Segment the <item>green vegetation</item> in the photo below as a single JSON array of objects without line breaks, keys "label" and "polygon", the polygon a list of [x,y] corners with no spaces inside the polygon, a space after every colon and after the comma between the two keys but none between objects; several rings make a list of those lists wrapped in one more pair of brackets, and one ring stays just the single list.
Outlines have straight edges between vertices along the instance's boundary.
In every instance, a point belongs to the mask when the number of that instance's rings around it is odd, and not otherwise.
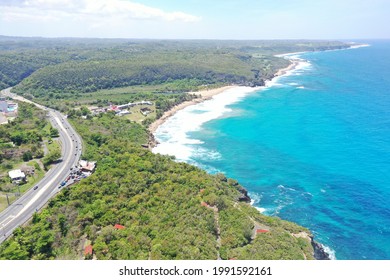
[{"label": "green vegetation", "polygon": [[[81,92],[92,92],[102,89],[148,84],[160,84],[177,81],[175,87],[184,90],[196,89],[196,87],[204,84],[225,83],[260,85],[264,84],[264,78],[255,73],[265,72],[262,59],[248,56],[243,56],[238,53],[217,51],[195,52],[188,54],[188,50],[180,51],[176,50],[167,52],[155,52],[130,54],[120,59],[98,61],[68,62],[42,68],[24,80],[18,88],[19,91],[28,92],[37,97],[50,93],[54,94],[64,92],[72,93]],[[187,83],[179,82],[184,79],[190,79]],[[283,60],[279,58],[273,58],[274,61]]]},{"label": "green vegetation", "polygon": [[45,167],[45,169],[47,169],[49,165],[54,163],[61,158],[61,151],[58,149],[57,149],[53,151],[48,153],[43,159],[43,163]]},{"label": "green vegetation", "polygon": [[[126,99],[132,99],[132,94],[160,93],[167,94],[193,91],[201,88],[232,84],[245,85],[263,85],[265,80],[272,78],[276,70],[288,66],[288,61],[273,55],[282,53],[342,48],[348,46],[340,42],[314,41],[233,41],[187,40],[180,41],[168,40],[124,40],[64,39],[36,39],[0,37],[0,87],[15,86],[14,91],[38,102],[66,112],[78,103],[85,104],[97,103],[107,105],[104,101],[117,102]],[[109,90],[127,88],[118,96]]]},{"label": "green vegetation", "polygon": [[[93,254],[98,259],[211,259],[236,257],[245,259],[263,258],[302,259],[306,256],[312,259],[313,252],[308,240],[294,237],[290,234],[306,230],[294,224],[281,221],[277,218],[265,217],[245,203],[238,201],[242,194],[236,181],[225,178],[222,174],[211,175],[191,165],[175,162],[169,156],[156,155],[140,146],[148,141],[148,134],[143,126],[122,118],[117,118],[110,113],[90,119],[83,119],[74,117],[71,121],[83,138],[86,148],[84,158],[98,161],[98,167],[94,174],[81,182],[63,190],[59,195],[50,201],[48,207],[41,212],[35,214],[30,224],[15,231],[14,236],[0,246],[0,259],[84,259],[84,247],[90,243],[93,247]],[[254,237],[252,233],[256,224],[261,224],[270,228],[270,233]],[[267,248],[268,251],[252,253],[259,248]],[[124,229],[114,229],[115,224],[124,225]],[[218,242],[220,232],[220,245]]]},{"label": "green vegetation", "polygon": [[[152,101],[154,105],[153,108],[153,114],[148,117],[144,125],[148,125],[157,118],[161,117],[165,111],[167,111],[173,107],[183,102],[194,99],[197,96],[186,93],[164,94],[155,94],[150,92],[140,93],[130,92],[126,89],[120,88],[122,89],[105,90],[99,94],[106,95],[103,100],[99,98],[94,101],[87,101],[72,99],[60,104],[55,101],[49,100],[47,105],[59,110],[65,111],[69,117],[87,115],[90,111],[82,104],[88,104],[100,107],[107,106],[110,102],[114,102],[116,104],[124,104],[145,100]],[[139,121],[141,118],[135,116],[135,118],[129,117],[128,119]],[[83,105],[80,110],[74,109],[75,106]],[[83,113],[84,107],[87,111],[87,113]],[[139,106],[131,111],[138,110]],[[42,100],[45,104],[47,103]]]},{"label": "green vegetation", "polygon": [[[42,162],[46,165],[50,164],[51,160],[47,161],[48,156],[44,156],[44,150],[42,146],[45,140],[59,133],[53,128],[46,118],[46,112],[38,109],[33,105],[19,101],[18,113],[18,117],[14,120],[6,124],[0,126],[0,210],[2,210],[7,206],[6,193],[9,195],[9,199],[11,203],[17,198],[16,194],[25,192],[43,177],[44,174]],[[28,170],[27,182],[19,186],[12,184],[9,179],[8,172],[14,169],[19,169]],[[52,144],[51,153],[55,154],[60,158],[60,149],[57,142]],[[55,158],[52,154],[50,159]]]},{"label": "green vegetation", "polygon": [[43,157],[43,151],[41,145],[43,139],[48,136],[45,129],[46,127],[50,127],[49,123],[46,119],[46,112],[39,110],[34,106],[26,103],[19,102],[18,117],[9,123],[0,126],[0,148],[1,146],[0,155],[0,172],[3,172],[24,161],[28,161],[34,158],[39,158]]}]

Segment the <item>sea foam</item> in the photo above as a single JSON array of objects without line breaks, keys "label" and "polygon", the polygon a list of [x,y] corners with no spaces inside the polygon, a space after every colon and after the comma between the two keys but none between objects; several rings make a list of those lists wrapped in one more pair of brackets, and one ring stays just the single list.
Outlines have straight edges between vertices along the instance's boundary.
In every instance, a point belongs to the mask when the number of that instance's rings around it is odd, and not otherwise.
[{"label": "sea foam", "polygon": [[203,124],[211,120],[223,117],[232,111],[228,106],[239,101],[250,93],[258,90],[261,88],[245,87],[234,87],[214,96],[210,99],[201,103],[189,106],[179,111],[160,126],[157,129],[154,135],[159,144],[153,150],[153,152],[163,154],[175,156],[178,161],[190,162],[193,155],[208,157],[215,160],[221,158],[217,151],[209,151],[198,146],[203,143],[196,139],[190,138],[189,133],[200,130]]}]

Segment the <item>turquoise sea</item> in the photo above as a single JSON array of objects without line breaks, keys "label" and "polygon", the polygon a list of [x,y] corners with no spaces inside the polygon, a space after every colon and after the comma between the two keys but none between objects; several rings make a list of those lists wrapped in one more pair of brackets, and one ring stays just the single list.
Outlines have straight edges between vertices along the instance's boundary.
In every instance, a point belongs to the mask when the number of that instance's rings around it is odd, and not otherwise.
[{"label": "turquoise sea", "polygon": [[371,41],[369,47],[343,50],[300,54],[301,63],[297,69],[272,81],[266,88],[254,89],[243,87],[229,90],[203,103],[188,107],[178,113],[159,128],[155,135],[161,144],[155,148],[155,152],[174,155],[178,160],[195,164],[211,173],[222,172],[238,181],[248,189],[256,207],[266,215],[276,215],[307,227],[314,233],[315,239],[326,246],[336,259],[390,259],[390,41]]}]

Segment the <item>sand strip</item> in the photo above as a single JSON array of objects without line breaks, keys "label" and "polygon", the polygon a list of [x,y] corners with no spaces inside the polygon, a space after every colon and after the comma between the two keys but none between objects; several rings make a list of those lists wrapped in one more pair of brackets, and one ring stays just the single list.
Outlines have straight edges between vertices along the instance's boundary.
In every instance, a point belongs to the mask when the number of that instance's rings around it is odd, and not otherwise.
[{"label": "sand strip", "polygon": [[235,86],[225,86],[223,87],[213,89],[200,91],[196,92],[189,92],[190,94],[194,94],[199,96],[199,97],[190,101],[186,101],[178,105],[177,105],[164,113],[162,117],[157,120],[150,125],[149,128],[150,133],[155,133],[156,129],[168,119],[180,110],[192,105],[203,102],[210,99],[215,95],[219,94],[231,88],[237,87]]},{"label": "sand strip", "polygon": [[[225,86],[223,87],[195,92],[188,92],[191,94],[195,94],[199,96],[198,98],[188,101],[182,103],[174,107],[168,111],[163,114],[163,116],[151,124],[148,129],[149,129],[150,133],[154,134],[159,126],[163,124],[166,120],[172,116],[177,112],[189,106],[199,103],[203,102],[210,99],[215,95],[219,94],[227,90],[239,86]],[[296,68],[299,64],[301,60],[297,59],[290,59],[290,64],[287,68],[280,69],[275,73],[274,78],[284,75],[288,72]]]}]

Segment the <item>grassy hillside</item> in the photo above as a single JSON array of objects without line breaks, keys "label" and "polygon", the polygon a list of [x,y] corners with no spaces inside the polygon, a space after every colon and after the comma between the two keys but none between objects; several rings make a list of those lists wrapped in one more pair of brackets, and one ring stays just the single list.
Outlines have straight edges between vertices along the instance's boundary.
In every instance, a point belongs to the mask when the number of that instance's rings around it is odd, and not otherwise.
[{"label": "grassy hillside", "polygon": [[[76,119],[72,121],[81,134],[86,144],[85,158],[98,160],[98,167],[93,175],[79,183],[63,190],[42,212],[35,214],[32,220],[26,227],[17,229],[12,237],[0,246],[0,259],[82,259],[86,258],[109,259],[215,259],[219,258],[262,259],[313,259],[313,249],[310,244],[311,240],[291,235],[308,231],[297,225],[274,218],[263,216],[246,203],[240,201],[243,196],[243,189],[235,180],[227,179],[222,174],[212,175],[188,164],[174,162],[170,157],[153,154],[139,145],[147,142],[148,134],[142,126],[107,114],[90,120]],[[84,248],[90,244],[93,248],[93,256],[84,254]],[[254,234],[255,230],[261,228],[268,229],[266,233]],[[125,229],[114,229],[115,224],[121,224]]]}]

